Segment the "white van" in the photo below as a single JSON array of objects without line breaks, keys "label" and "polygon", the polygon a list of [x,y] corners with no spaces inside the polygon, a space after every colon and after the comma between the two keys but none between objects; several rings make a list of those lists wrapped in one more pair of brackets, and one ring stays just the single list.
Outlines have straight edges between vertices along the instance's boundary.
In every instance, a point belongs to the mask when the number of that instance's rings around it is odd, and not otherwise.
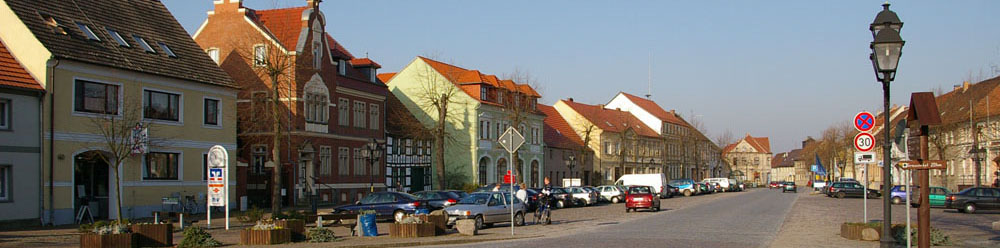
[{"label": "white van", "polygon": [[714,183],[712,184],[718,183],[721,187],[723,191],[729,191],[730,187],[730,184],[729,179],[725,178],[706,178],[701,182],[705,182]]},{"label": "white van", "polygon": [[666,198],[668,193],[664,192],[667,184],[666,177],[662,174],[626,174],[619,178],[615,183],[615,185],[622,186],[630,186],[634,185],[641,186],[648,186],[652,187],[661,198]]}]

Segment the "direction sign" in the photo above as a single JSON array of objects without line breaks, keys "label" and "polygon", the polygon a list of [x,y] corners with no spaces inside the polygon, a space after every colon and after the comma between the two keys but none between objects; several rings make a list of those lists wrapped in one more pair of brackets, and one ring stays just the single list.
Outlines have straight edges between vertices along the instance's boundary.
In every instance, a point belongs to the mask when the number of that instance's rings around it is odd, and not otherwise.
[{"label": "direction sign", "polygon": [[513,127],[509,127],[503,134],[499,139],[499,143],[509,152],[512,153],[518,149],[525,141],[524,136],[520,134],[520,133],[517,129]]},{"label": "direction sign", "polygon": [[855,164],[862,164],[875,163],[875,153],[873,152],[856,152],[854,153],[855,159]]},{"label": "direction sign", "polygon": [[942,169],[940,170],[946,169],[946,161],[942,160],[929,160],[921,161],[901,161],[900,167],[904,170],[915,170],[938,169]]},{"label": "direction sign", "polygon": [[854,118],[854,125],[857,130],[861,132],[867,132],[873,129],[875,120],[873,115],[868,112],[859,112]]},{"label": "direction sign", "polygon": [[875,142],[874,136],[868,133],[862,132],[855,137],[854,142],[855,147],[858,151],[865,152],[871,151],[874,148]]}]

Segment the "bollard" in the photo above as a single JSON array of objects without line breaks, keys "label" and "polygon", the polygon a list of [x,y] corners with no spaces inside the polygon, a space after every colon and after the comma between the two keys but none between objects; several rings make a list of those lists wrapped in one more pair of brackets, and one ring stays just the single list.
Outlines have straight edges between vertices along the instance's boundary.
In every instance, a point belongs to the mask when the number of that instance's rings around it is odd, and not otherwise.
[{"label": "bollard", "polygon": [[159,223],[160,223],[158,219],[158,212],[154,212],[153,215],[154,213],[154,223],[158,224]]},{"label": "bollard", "polygon": [[323,228],[323,220],[322,216],[317,216],[316,224],[317,228]]},{"label": "bollard", "polygon": [[179,229],[183,230],[184,228],[184,213],[179,213]]}]

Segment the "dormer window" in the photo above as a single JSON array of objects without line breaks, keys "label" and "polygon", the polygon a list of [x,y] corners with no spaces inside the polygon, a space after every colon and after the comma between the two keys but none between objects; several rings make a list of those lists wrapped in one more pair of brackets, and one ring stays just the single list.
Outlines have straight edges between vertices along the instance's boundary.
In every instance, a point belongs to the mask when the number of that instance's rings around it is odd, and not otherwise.
[{"label": "dormer window", "polygon": [[133,38],[136,42],[138,44],[148,53],[153,53],[155,54],[156,52],[143,38],[135,34],[133,34]]},{"label": "dormer window", "polygon": [[346,75],[346,71],[347,63],[345,60],[342,59],[338,61],[338,74],[342,76]]},{"label": "dormer window", "polygon": [[482,86],[481,89],[481,100],[484,101],[488,101],[488,88],[484,86]]},{"label": "dormer window", "polygon": [[107,28],[106,29],[111,36],[120,46],[128,48],[130,46],[122,37],[119,32],[118,33],[115,29]]},{"label": "dormer window", "polygon": [[375,82],[377,82],[377,75],[376,73],[377,69],[373,67],[369,69],[369,73],[370,81],[374,83]]},{"label": "dormer window", "polygon": [[77,25],[83,34],[90,40],[97,41],[101,41],[91,29],[89,26],[80,22],[76,22]]},{"label": "dormer window", "polygon": [[163,51],[170,57],[173,58],[177,58],[177,56],[166,44],[162,42],[158,42],[158,44]]}]

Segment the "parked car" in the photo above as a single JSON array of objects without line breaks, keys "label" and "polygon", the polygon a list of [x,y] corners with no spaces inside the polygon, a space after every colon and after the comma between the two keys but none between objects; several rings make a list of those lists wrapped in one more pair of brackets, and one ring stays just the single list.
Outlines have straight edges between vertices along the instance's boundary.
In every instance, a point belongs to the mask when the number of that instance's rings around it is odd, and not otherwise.
[{"label": "parked car", "polygon": [[414,214],[417,209],[428,209],[427,201],[419,200],[414,196],[410,194],[399,192],[375,192],[369,194],[354,204],[344,205],[333,208],[335,213],[347,212],[348,213],[357,213],[363,210],[375,210],[377,219],[389,219],[399,221],[407,214]]},{"label": "parked car", "polygon": [[597,187],[600,193],[601,200],[617,204],[618,203],[623,201],[624,193],[620,188],[613,185],[605,185]]},{"label": "parked car", "polygon": [[654,211],[660,211],[660,200],[654,189],[649,186],[633,186],[628,189],[626,199],[626,212],[634,211],[640,208],[647,209]]},{"label": "parked car", "polygon": [[455,194],[459,196],[459,199],[466,197],[469,193],[466,192],[461,190],[445,190],[445,191],[454,193]]},{"label": "parked car", "polygon": [[540,191],[535,189],[530,188],[526,188],[528,189],[525,189],[526,193],[526,200],[525,205],[527,212],[531,212],[535,211],[538,206],[538,196],[540,193]]},{"label": "parked car", "polygon": [[684,196],[689,196],[696,195],[699,191],[697,187],[695,187],[695,182],[690,179],[673,179],[668,184],[672,186],[677,188]]},{"label": "parked car", "polygon": [[706,182],[710,182],[716,184],[720,187],[720,191],[730,191],[730,184],[729,179],[725,178],[707,178],[702,181]]},{"label": "parked car", "polygon": [[[952,193],[947,189],[943,187],[935,187],[933,186],[928,189],[930,193],[928,198],[931,207],[944,207],[947,196]],[[918,201],[920,194],[920,190],[910,189],[914,191],[910,194],[911,206],[914,207],[919,207],[919,203]]]},{"label": "parked car", "polygon": [[564,208],[571,207],[575,206],[577,202],[571,194],[567,192],[565,188],[553,187],[550,193],[552,196],[552,202],[550,202],[551,206],[558,208]]},{"label": "parked car", "polygon": [[[906,185],[894,185],[890,191],[891,203],[896,205],[901,204],[905,201],[906,197]],[[913,192],[919,192],[919,186],[911,185],[910,188]],[[915,197],[910,199],[916,199]]]},{"label": "parked car", "polygon": [[789,192],[789,191],[795,193],[797,192],[797,187],[794,182],[784,182],[782,188],[782,193]]},{"label": "parked car", "polygon": [[730,186],[733,189],[730,191],[743,191],[742,185],[735,179],[730,179],[732,178],[728,179]]},{"label": "parked car", "polygon": [[771,181],[768,186],[768,188],[774,189],[782,187],[784,182],[780,181]]},{"label": "parked car", "polygon": [[582,205],[589,206],[597,203],[598,199],[597,195],[590,192],[582,187],[566,187],[566,191],[570,193],[574,199],[577,199]]},{"label": "parked car", "polygon": [[702,194],[711,194],[712,192],[711,188],[706,184],[704,183],[697,183],[700,188]]},{"label": "parked car", "polygon": [[947,195],[945,202],[945,207],[949,209],[956,209],[960,212],[967,213],[974,213],[978,210],[996,209],[1000,209],[1000,189],[983,187],[975,187],[971,188],[968,188],[957,193]]},{"label": "parked car", "polygon": [[[864,186],[859,183],[855,182],[835,182],[830,188],[829,196],[838,198],[842,198],[850,196],[855,197],[862,197],[866,194]],[[872,189],[868,189],[868,198],[877,198],[881,195],[877,191]]]},{"label": "parked car", "polygon": [[442,208],[453,205],[458,202],[461,197],[453,192],[443,191],[422,191],[412,194],[417,197],[417,199],[426,201],[428,204],[428,208],[432,210],[442,209]]},{"label": "parked car", "polygon": [[813,187],[814,191],[822,191],[828,185],[826,181],[820,180],[814,180],[812,184],[812,189]]},{"label": "parked car", "polygon": [[508,192],[510,192],[510,184],[506,184],[492,183],[493,184],[488,184],[484,186],[477,189],[476,192],[491,192],[495,189],[497,185],[501,185],[499,191]]},{"label": "parked car", "polygon": [[496,223],[510,222],[511,207],[514,207],[514,225],[519,226],[524,225],[524,215],[526,212],[524,205],[520,200],[513,198],[509,192],[477,192],[471,194],[454,205],[444,209],[448,216],[448,224],[452,225],[460,219],[474,219],[478,228],[489,227]]},{"label": "parked car", "polygon": [[671,198],[680,194],[679,190],[675,187],[668,184],[664,186],[667,197],[667,198]]},{"label": "parked car", "polygon": [[655,193],[661,198],[665,198],[667,197],[665,192],[663,192],[665,188],[664,186],[668,184],[666,178],[664,174],[625,174],[620,177],[615,183],[615,185],[622,185],[649,186],[654,189]]}]

